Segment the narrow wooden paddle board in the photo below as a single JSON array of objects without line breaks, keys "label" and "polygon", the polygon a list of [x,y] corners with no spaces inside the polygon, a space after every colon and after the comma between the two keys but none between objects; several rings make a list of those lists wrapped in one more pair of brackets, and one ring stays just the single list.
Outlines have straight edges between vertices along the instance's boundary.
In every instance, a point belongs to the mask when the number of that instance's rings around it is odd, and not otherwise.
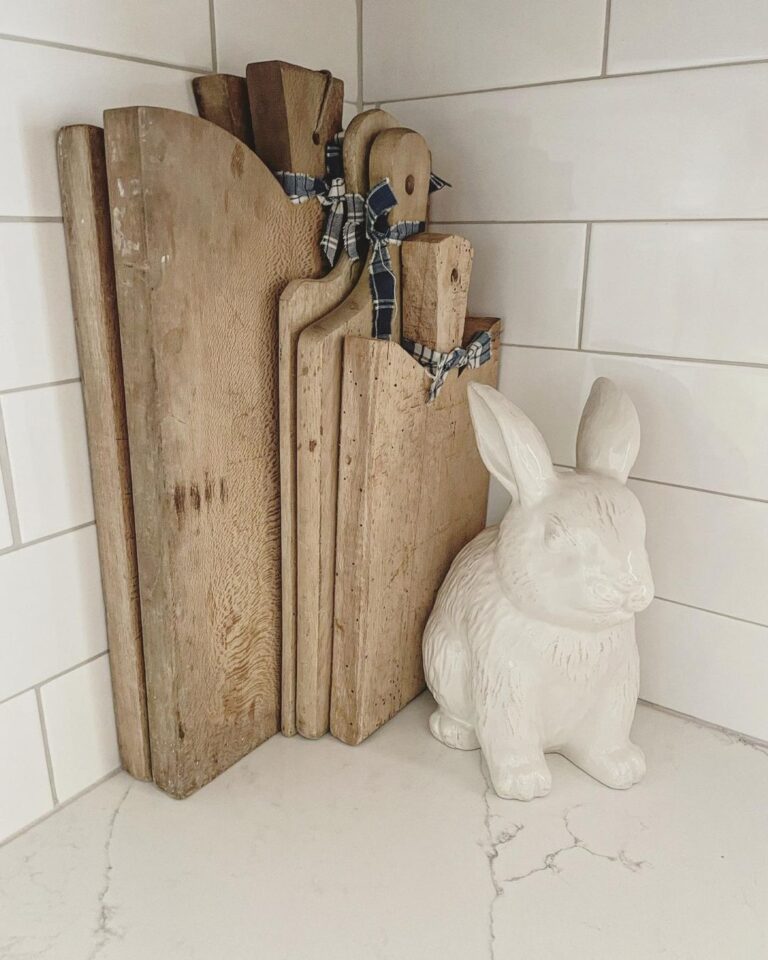
[{"label": "narrow wooden paddle board", "polygon": [[[281,716],[282,733],[293,736],[297,731],[296,720],[296,570],[297,554],[296,531],[296,356],[299,335],[304,328],[326,315],[343,301],[350,292],[359,276],[362,264],[351,260],[343,250],[332,270],[323,278],[295,280],[288,285],[280,298],[279,315],[279,359],[282,568],[282,681]],[[378,132],[397,125],[395,119],[385,111],[369,110],[354,117],[345,131],[343,150],[346,188],[348,192],[366,194],[368,187],[368,163],[372,143]]]},{"label": "narrow wooden paddle board", "polygon": [[[330,688],[333,628],[333,599],[336,556],[336,522],[343,343],[348,335],[371,336],[373,312],[367,264],[350,295],[337,309],[304,330],[299,337],[297,360],[297,628],[297,724],[299,732],[308,737],[321,737],[329,728]],[[369,178],[372,186],[388,177],[398,203],[389,216],[389,222],[426,219],[430,169],[430,154],[425,140],[414,131],[399,128],[382,131],[374,141],[369,160]],[[400,247],[390,244],[392,268],[397,277],[400,270]],[[399,308],[393,324],[392,339],[399,340]]]},{"label": "narrow wooden paddle board", "polygon": [[77,342],[80,362],[106,620],[117,733],[122,765],[134,777],[151,780],[151,767],[130,470],[118,320],[105,163],[103,130],[95,126],[77,125],[60,129],[57,146],[63,214]]}]

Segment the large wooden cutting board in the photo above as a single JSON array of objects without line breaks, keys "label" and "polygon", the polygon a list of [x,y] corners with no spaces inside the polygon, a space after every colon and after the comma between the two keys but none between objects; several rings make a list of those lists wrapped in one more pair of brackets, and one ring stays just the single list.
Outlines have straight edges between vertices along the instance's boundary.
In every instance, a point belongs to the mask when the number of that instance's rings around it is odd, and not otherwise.
[{"label": "large wooden cutting board", "polygon": [[[347,335],[370,336],[372,328],[372,305],[367,266],[349,297],[330,314],[304,330],[299,337],[297,361],[297,597],[297,724],[299,732],[308,737],[320,737],[328,730],[333,626],[333,601],[336,549],[336,517],[343,344]],[[369,175],[372,186],[387,176],[399,203],[389,216],[390,224],[405,219],[422,220],[426,217],[431,155],[422,136],[406,129],[389,129],[379,134],[370,152]],[[399,275],[400,247],[390,246],[393,272]],[[399,340],[399,310],[391,334]]]},{"label": "large wooden cutting board", "polygon": [[[175,797],[188,795],[275,732],[279,725],[280,627],[280,521],[277,408],[277,306],[280,293],[291,279],[321,274],[319,242],[323,217],[318,204],[292,205],[265,165],[235,137],[210,123],[175,111],[138,107],[105,113],[106,150],[133,485],[153,773],[156,782]],[[341,116],[327,113],[323,141],[338,129]]]},{"label": "large wooden cutting board", "polygon": [[[123,768],[142,780],[151,778],[151,770],[130,469],[107,188],[103,129],[93,126],[77,125],[61,129],[57,144],[63,212],[86,414],[118,740]],[[293,77],[286,91],[290,98],[277,106],[273,87],[262,91],[256,81],[251,91],[255,103],[265,94],[271,98],[271,112],[265,111],[259,134],[282,158],[287,168],[301,167],[322,173],[323,153],[311,138],[318,117],[307,112],[320,103],[328,81],[323,74],[285,63],[281,67]],[[253,135],[246,79],[213,73],[192,81],[200,115],[252,146]],[[338,81],[332,81],[331,92],[339,97]],[[335,108],[331,107],[327,118],[332,122]],[[281,118],[269,127],[272,115]],[[267,63],[267,76],[273,67]]]},{"label": "large wooden cutting board", "polygon": [[[279,310],[279,362],[282,567],[282,679],[281,716],[282,733],[293,736],[297,731],[296,720],[296,570],[297,554],[296,531],[296,362],[298,339],[302,330],[337,307],[351,291],[360,273],[360,261],[353,261],[342,251],[333,269],[324,277],[317,279],[307,278],[291,282],[281,296]],[[345,131],[343,150],[346,186],[348,191],[365,194],[368,188],[368,167],[371,144],[380,131],[397,126],[395,119],[385,111],[369,110],[354,117]]]},{"label": "large wooden cutting board", "polygon": [[117,735],[122,765],[135,778],[152,779],[150,754],[129,457],[105,163],[103,130],[95,126],[79,125],[62,128],[58,135],[57,148],[64,224],[88,438],[97,536],[104,597]]},{"label": "large wooden cutting board", "polygon": [[426,404],[430,381],[423,368],[396,343],[351,337],[345,344],[339,486],[331,733],[351,745],[361,742],[424,689],[421,636],[438,589],[455,554],[485,526],[489,476],[477,452],[467,404],[467,384],[472,381],[496,385],[498,371],[499,321],[466,319],[465,342],[480,328],[492,331],[492,360],[478,369],[451,372],[436,400]]}]

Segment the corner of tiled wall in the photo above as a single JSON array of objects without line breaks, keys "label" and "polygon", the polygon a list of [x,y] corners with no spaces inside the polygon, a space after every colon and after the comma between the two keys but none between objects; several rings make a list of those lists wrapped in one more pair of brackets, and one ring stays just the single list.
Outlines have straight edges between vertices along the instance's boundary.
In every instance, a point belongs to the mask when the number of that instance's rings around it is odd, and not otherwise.
[{"label": "corner of tiled wall", "polygon": [[0,130],[3,147],[0,157],[0,842],[114,771],[118,763],[81,391],[72,316],[54,148],[56,129],[68,123],[100,123],[103,108],[131,104],[151,104],[194,112],[190,81],[194,75],[214,69],[241,74],[249,60],[283,59],[333,71],[346,82],[345,115],[352,116],[358,104],[358,12],[356,0],[329,0],[320,17],[312,0],[298,0],[289,7],[280,0],[138,0],[130,4],[105,4],[90,0],[68,0],[54,5],[33,1],[4,5],[0,11]]},{"label": "corner of tiled wall", "polygon": [[[474,313],[500,315],[504,323],[501,387],[540,426],[558,464],[571,466],[579,413],[594,377],[609,375],[629,391],[639,410],[644,437],[631,485],[645,507],[658,599],[638,620],[643,696],[649,701],[761,739],[768,739],[768,590],[768,445],[764,439],[768,412],[768,183],[764,163],[768,113],[768,6],[713,0],[564,0],[552,3],[488,0],[483,4],[364,0],[363,41],[365,103],[379,103],[429,139],[435,168],[455,185],[433,199],[435,228],[465,234],[476,248],[469,306]],[[507,502],[496,488],[491,499],[491,520],[497,519]],[[390,24],[398,23],[397,42],[392,42]]]}]

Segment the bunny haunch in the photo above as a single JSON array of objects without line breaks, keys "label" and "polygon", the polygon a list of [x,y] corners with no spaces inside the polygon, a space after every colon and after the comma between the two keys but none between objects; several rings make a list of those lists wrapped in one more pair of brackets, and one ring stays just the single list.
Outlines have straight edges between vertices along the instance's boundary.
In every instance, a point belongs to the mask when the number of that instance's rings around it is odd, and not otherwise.
[{"label": "bunny haunch", "polygon": [[604,377],[594,383],[579,426],[575,472],[556,471],[540,431],[518,408],[492,387],[470,384],[469,402],[478,448],[486,466],[511,494],[513,500],[499,527],[486,528],[457,555],[441,588],[423,636],[426,681],[439,706],[430,719],[432,734],[447,745],[461,749],[482,748],[494,786],[499,796],[524,800],[549,793],[552,779],[543,754],[559,752],[598,780],[614,788],[628,788],[645,774],[645,756],[628,738],[638,696],[639,672],[633,616],[651,602],[654,590],[645,545],[645,521],[641,506],[625,483],[639,448],[640,426],[630,397]]}]

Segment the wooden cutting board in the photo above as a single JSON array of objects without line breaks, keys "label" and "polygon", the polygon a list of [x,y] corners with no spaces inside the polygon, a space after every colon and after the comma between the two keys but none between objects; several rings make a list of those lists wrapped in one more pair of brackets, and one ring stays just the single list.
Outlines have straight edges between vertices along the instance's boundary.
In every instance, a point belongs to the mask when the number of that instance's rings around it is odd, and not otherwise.
[{"label": "wooden cutting board", "polygon": [[[372,328],[372,304],[367,265],[350,295],[338,308],[300,333],[297,357],[297,434],[296,438],[297,510],[297,728],[303,736],[321,737],[329,728],[330,688],[333,626],[333,599],[336,552],[336,521],[343,342],[347,335],[370,336]],[[405,219],[422,220],[426,217],[431,158],[425,140],[417,133],[403,129],[389,129],[379,134],[370,152],[369,175],[372,186],[388,176],[398,203],[389,218],[390,224]],[[399,275],[400,250],[391,244],[392,268]],[[399,309],[391,334],[399,340]]]},{"label": "wooden cutting board", "polygon": [[[281,295],[279,309],[279,363],[282,568],[282,677],[281,722],[283,735],[293,735],[297,732],[296,719],[296,411],[296,362],[298,339],[302,330],[337,307],[351,291],[360,273],[360,261],[353,261],[342,251],[334,267],[324,278],[293,280]],[[348,191],[365,194],[368,188],[368,167],[371,145],[378,132],[397,125],[392,115],[380,110],[369,110],[354,117],[345,131],[343,150],[346,186]]]},{"label": "wooden cutting board", "polygon": [[[292,205],[266,166],[236,138],[211,123],[171,110],[137,107],[105,113],[106,152],[133,485],[153,773],[156,782],[175,797],[191,793],[270,736],[279,727],[280,622],[280,519],[277,409],[277,303],[290,279],[321,274],[322,211],[317,204]],[[321,134],[323,142],[340,128],[340,109],[326,111]],[[309,141],[307,157],[323,172],[323,148]]]},{"label": "wooden cutting board", "polygon": [[438,589],[455,554],[485,526],[489,477],[476,449],[466,396],[469,381],[496,384],[498,371],[499,321],[466,319],[465,342],[479,329],[489,329],[493,336],[492,360],[478,369],[451,372],[434,403],[426,405],[430,381],[423,368],[396,343],[349,337],[345,345],[339,485],[331,732],[344,743],[359,744],[424,689],[421,644],[422,632]]},{"label": "wooden cutting board", "polygon": [[118,743],[122,765],[134,778],[152,779],[150,753],[129,458],[105,163],[103,130],[95,126],[79,125],[63,128],[58,134],[57,149],[64,224],[88,437],[96,527],[105,604],[107,632]]},{"label": "wooden cutting board", "polygon": [[227,74],[208,74],[193,79],[192,85],[199,116],[226,130],[253,149],[254,141],[248,90],[245,78]]}]

